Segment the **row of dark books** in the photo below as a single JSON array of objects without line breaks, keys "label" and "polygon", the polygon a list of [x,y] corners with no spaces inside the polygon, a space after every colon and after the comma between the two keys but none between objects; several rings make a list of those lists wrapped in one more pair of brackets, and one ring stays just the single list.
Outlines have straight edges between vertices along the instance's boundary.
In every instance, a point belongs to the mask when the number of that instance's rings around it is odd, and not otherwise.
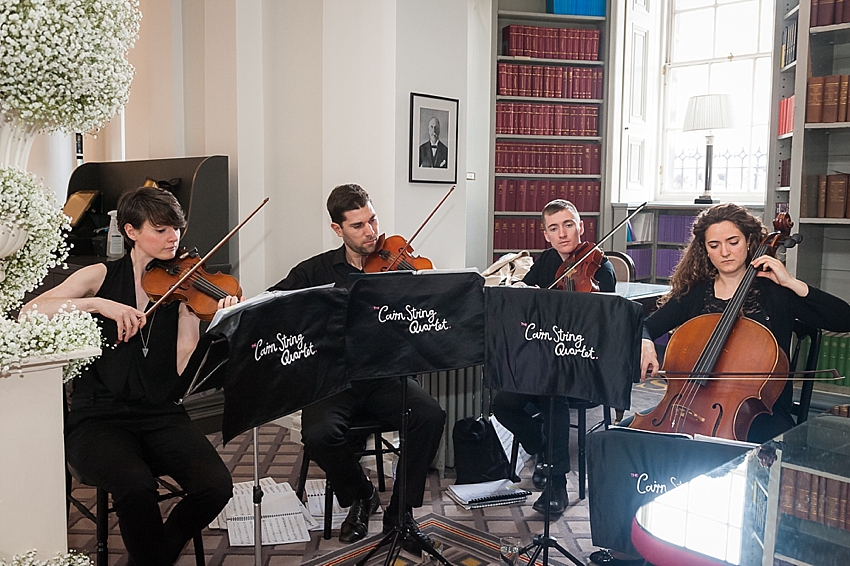
[{"label": "row of dark books", "polygon": [[793,95],[779,101],[778,135],[782,135],[790,132],[793,130],[794,116],[794,104],[795,96]]},{"label": "row of dark books", "polygon": [[573,105],[496,102],[496,134],[533,135],[564,136],[598,136],[599,107],[595,105]]},{"label": "row of dark books", "polygon": [[846,0],[811,0],[811,4],[810,27],[823,26],[850,22],[850,3]]},{"label": "row of dark books", "polygon": [[850,530],[850,518],[848,496],[850,486],[847,482],[818,475],[810,472],[783,467],[780,482],[779,510],[782,513],[844,530]]},{"label": "row of dark books", "polygon": [[850,387],[850,380],[847,376],[850,372],[850,355],[847,350],[850,348],[850,333],[830,332],[822,332],[822,338],[817,367],[819,369],[836,369],[843,379],[828,381],[834,385],[845,386]]},{"label": "row of dark books", "polygon": [[633,249],[628,249],[626,253],[632,258],[635,268],[635,276],[637,280],[652,277],[652,254],[653,250],[650,248],[631,248]]},{"label": "row of dark books", "polygon": [[780,172],[779,187],[789,187],[791,183],[791,158],[780,160],[779,164],[780,168]]},{"label": "row of dark books", "polygon": [[519,143],[497,142],[495,154],[495,172],[506,174],[547,174],[570,175],[599,175],[601,170],[601,150],[599,144],[587,143]]},{"label": "row of dark books", "polygon": [[664,242],[681,243],[686,244],[691,239],[691,228],[696,217],[689,215],[678,215],[660,214],[658,218],[658,231],[657,238],[659,242]]},{"label": "row of dark books", "polygon": [[797,29],[798,23],[796,19],[792,23],[786,24],[783,29],[780,56],[780,68],[783,68],[795,61],[796,61],[797,47]]},{"label": "row of dark books", "polygon": [[[543,222],[540,217],[528,217],[494,216],[494,234],[493,239],[494,249],[519,250],[543,250],[552,246],[545,240]],[[587,217],[582,219],[584,224],[584,233],[582,237],[582,241],[595,242],[597,233],[597,217]]]},{"label": "row of dark books", "polygon": [[847,122],[850,117],[847,112],[848,104],[848,96],[850,96],[850,75],[831,75],[818,77],[809,77],[807,84],[806,123],[822,123]]},{"label": "row of dark books", "polygon": [[556,199],[563,199],[572,202],[580,213],[585,212],[599,212],[600,206],[601,183],[597,181],[565,180],[532,180],[497,178],[495,185],[495,192],[494,209],[498,212],[541,212],[548,203]]},{"label": "row of dark books", "polygon": [[508,56],[518,56],[553,59],[570,60],[598,60],[600,33],[598,29],[569,28],[555,28],[520,25],[506,25],[502,30],[502,54]]},{"label": "row of dark books", "polygon": [[546,0],[547,13],[593,16],[605,16],[607,0]]},{"label": "row of dark books", "polygon": [[[850,198],[848,198],[848,185],[850,185],[850,176],[840,173],[829,175],[818,175],[813,178],[815,182],[804,188],[805,193],[801,199],[801,217],[830,218],[850,218]],[[813,211],[808,206],[811,200],[808,194],[808,190],[816,190],[816,207]]]},{"label": "row of dark books", "polygon": [[567,99],[602,99],[603,89],[603,69],[598,67],[569,67],[500,63],[497,67],[497,95]]},{"label": "row of dark books", "polygon": [[675,248],[658,248],[656,251],[656,265],[655,272],[657,276],[666,277],[671,277],[675,270],[683,254],[683,250]]}]

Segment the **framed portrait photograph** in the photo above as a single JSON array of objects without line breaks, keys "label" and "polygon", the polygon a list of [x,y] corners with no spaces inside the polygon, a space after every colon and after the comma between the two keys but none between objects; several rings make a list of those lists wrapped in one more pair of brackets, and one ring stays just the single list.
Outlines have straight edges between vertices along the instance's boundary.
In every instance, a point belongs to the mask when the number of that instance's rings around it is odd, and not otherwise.
[{"label": "framed portrait photograph", "polygon": [[410,154],[409,181],[413,182],[453,184],[457,182],[458,99],[454,99],[418,93],[411,93],[410,136]]}]

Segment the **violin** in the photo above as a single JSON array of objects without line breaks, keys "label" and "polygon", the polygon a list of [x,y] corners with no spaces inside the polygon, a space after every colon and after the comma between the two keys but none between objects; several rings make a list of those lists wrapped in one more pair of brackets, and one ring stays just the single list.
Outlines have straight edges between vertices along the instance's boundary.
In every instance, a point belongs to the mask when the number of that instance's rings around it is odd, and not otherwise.
[{"label": "violin", "polygon": [[409,271],[433,269],[433,264],[428,258],[412,255],[413,249],[403,237],[398,235],[387,237],[383,234],[379,237],[376,251],[369,255],[364,262],[363,267],[364,272],[371,273],[401,270]]},{"label": "violin", "polygon": [[[769,329],[757,322],[739,315],[748,292],[756,276],[757,269],[751,265],[723,312],[697,316],[680,326],[673,334],[668,344],[662,369],[667,375],[680,373],[687,375],[685,379],[668,381],[667,390],[661,402],[649,413],[635,415],[631,428],[659,432],[673,432],[745,440],[752,422],[759,414],[770,413],[785,386],[789,367],[788,358]],[[797,235],[788,237],[793,224],[786,212],[774,219],[774,230],[763,240],[755,253],[754,258],[767,254],[774,255],[778,246],[793,247],[801,238]],[[717,374],[732,374],[752,376],[745,379],[713,378]]]},{"label": "violin", "polygon": [[456,187],[452,186],[448,192],[419,227],[411,238],[407,240],[398,235],[387,237],[383,234],[379,237],[376,251],[371,253],[363,262],[363,272],[372,273],[402,270],[407,271],[434,269],[431,261],[425,257],[413,255],[413,248],[409,245],[416,237]]},{"label": "violin", "polygon": [[604,254],[596,245],[590,242],[581,242],[562,263],[556,272],[556,289],[563,290],[585,292],[599,292],[599,285],[594,276],[603,261]]},{"label": "violin", "polygon": [[187,307],[201,320],[210,321],[218,309],[218,301],[228,296],[241,296],[242,292],[239,282],[235,277],[219,272],[212,275],[199,266],[186,280],[181,281],[182,276],[196,266],[201,260],[197,248],[189,251],[184,250],[172,260],[166,261],[155,259],[148,264],[141,280],[142,287],[152,302],[156,302],[171,291],[164,303],[178,300],[186,303]]}]

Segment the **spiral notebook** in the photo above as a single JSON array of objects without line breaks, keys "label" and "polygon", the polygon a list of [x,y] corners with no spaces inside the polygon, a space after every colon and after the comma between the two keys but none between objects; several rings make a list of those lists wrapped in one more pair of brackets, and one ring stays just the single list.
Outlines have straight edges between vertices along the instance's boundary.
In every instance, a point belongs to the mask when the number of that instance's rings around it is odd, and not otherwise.
[{"label": "spiral notebook", "polygon": [[457,503],[466,509],[470,509],[524,502],[527,497],[531,492],[520,488],[508,479],[503,479],[487,482],[470,484],[452,485],[447,488],[448,495]]}]

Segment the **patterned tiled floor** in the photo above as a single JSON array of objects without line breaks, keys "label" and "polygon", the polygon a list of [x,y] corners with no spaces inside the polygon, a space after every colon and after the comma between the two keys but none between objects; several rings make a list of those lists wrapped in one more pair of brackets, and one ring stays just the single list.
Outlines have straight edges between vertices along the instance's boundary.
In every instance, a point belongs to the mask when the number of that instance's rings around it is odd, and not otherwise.
[{"label": "patterned tiled floor", "polygon": [[[492,507],[469,511],[454,504],[445,493],[445,488],[454,482],[450,469],[444,479],[435,472],[429,476],[424,507],[416,512],[419,516],[431,513],[446,517],[477,531],[487,532],[499,536],[516,535],[526,544],[534,534],[544,532],[543,516],[531,509],[539,494],[533,493],[523,505]],[[260,477],[270,476],[279,482],[287,481],[294,487],[300,466],[301,446],[289,441],[289,430],[274,425],[259,428]],[[578,500],[577,474],[574,470],[568,477],[569,507],[563,515],[550,525],[550,532],[564,547],[581,561],[590,564],[588,555],[596,549],[591,542],[587,500]],[[263,547],[263,566],[290,566],[318,558],[343,546],[337,539],[323,540],[320,532],[315,532],[309,542]],[[253,547],[230,547],[226,531],[205,529],[204,546],[208,566],[248,566],[254,564]],[[210,437],[237,482],[253,480],[253,450],[251,434],[242,435],[223,447],[218,433]],[[69,520],[69,547],[89,553],[94,561],[94,525],[72,508]],[[115,518],[110,516],[110,566],[126,566],[127,562]],[[636,390],[632,405],[639,409],[653,406],[661,394]],[[94,507],[95,489],[74,484],[74,495]],[[191,542],[177,564],[183,566],[192,566],[194,561]],[[522,475],[521,486],[532,491],[529,463]],[[377,514],[370,523],[370,533],[380,532],[382,514]],[[595,422],[601,418],[600,408],[588,412],[588,422]],[[571,434],[573,470],[577,469],[575,435]],[[553,553],[550,557],[550,564],[573,564]],[[311,465],[310,478],[324,478],[321,470]],[[381,494],[382,504],[388,504],[391,491]]]}]

